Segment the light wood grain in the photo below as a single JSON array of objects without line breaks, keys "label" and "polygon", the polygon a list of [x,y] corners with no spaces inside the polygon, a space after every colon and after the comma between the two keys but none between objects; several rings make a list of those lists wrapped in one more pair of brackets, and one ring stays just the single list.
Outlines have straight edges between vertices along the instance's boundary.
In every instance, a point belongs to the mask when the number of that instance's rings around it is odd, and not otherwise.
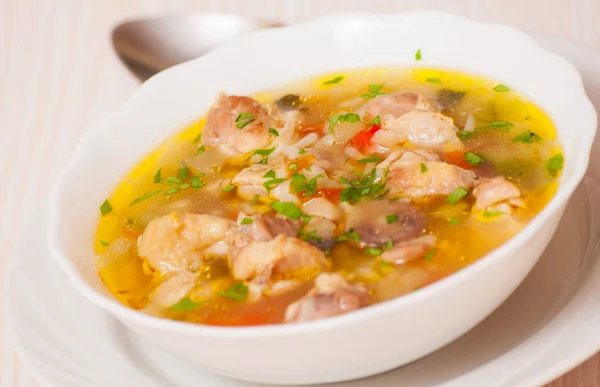
[{"label": "light wood grain", "polygon": [[[511,24],[529,31],[572,40],[600,50],[600,1],[594,0],[455,0],[412,0],[402,1],[378,0],[146,0],[0,0],[0,181],[4,182],[0,194],[0,275],[12,249],[23,216],[45,195],[61,167],[69,158],[78,140],[89,124],[121,104],[138,87],[138,83],[121,65],[113,53],[109,40],[111,27],[121,19],[187,11],[231,11],[262,18],[294,23],[327,13],[347,11],[377,11],[388,12],[422,8],[444,9],[476,19]],[[596,356],[552,383],[551,387],[577,387],[600,386],[600,355]],[[37,386],[4,341],[5,355],[0,364],[0,374],[5,386]]]}]

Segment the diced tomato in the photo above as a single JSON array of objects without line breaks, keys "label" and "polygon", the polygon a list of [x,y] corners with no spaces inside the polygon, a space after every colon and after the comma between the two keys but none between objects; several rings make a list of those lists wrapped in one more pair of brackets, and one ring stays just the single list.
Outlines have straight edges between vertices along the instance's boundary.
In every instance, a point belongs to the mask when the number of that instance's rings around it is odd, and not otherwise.
[{"label": "diced tomato", "polygon": [[372,139],[374,135],[377,131],[382,128],[378,125],[373,125],[370,129],[364,130],[356,134],[348,143],[349,145],[354,147],[360,151],[365,152],[371,144]]},{"label": "diced tomato", "polygon": [[334,203],[338,203],[340,200],[340,195],[342,191],[342,189],[334,188],[330,189],[326,189],[320,190],[314,195],[317,196],[323,197]]},{"label": "diced tomato", "polygon": [[461,151],[454,151],[450,152],[443,153],[443,157],[445,161],[449,163],[465,169],[474,169],[472,168],[474,167],[467,163],[464,156],[465,152]]}]

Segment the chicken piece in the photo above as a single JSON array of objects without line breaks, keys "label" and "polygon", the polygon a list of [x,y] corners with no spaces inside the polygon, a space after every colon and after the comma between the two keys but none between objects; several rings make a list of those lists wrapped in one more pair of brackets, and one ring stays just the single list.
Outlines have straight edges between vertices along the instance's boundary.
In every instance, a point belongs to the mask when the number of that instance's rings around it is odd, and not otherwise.
[{"label": "chicken piece", "polygon": [[463,149],[464,147],[457,135],[455,127],[452,119],[440,113],[424,110],[416,109],[399,116],[389,116],[382,119],[382,130],[395,132],[408,140],[412,144],[431,149],[450,150]]},{"label": "chicken piece", "polygon": [[259,284],[270,283],[274,276],[289,276],[294,275],[304,279],[311,279],[326,267],[326,257],[319,249],[299,239],[281,234],[269,241],[235,239],[234,244],[238,242],[230,251],[229,259],[233,277],[239,280],[252,280]]},{"label": "chicken piece", "polygon": [[156,218],[149,222],[143,233],[138,239],[138,254],[148,262],[149,266],[163,274],[170,274],[197,269],[202,265],[203,251],[224,238],[227,231],[230,227],[230,223],[226,220],[217,216],[187,213],[164,215]]},{"label": "chicken piece", "polygon": [[435,112],[439,111],[437,104],[432,100],[422,94],[406,93],[391,93],[377,96],[365,104],[362,108],[358,110],[358,114],[367,122],[371,120],[376,116],[379,115],[381,119],[388,116],[395,116],[397,117],[416,109]]},{"label": "chicken piece", "polygon": [[413,152],[407,152],[403,157],[391,165],[387,179],[387,186],[392,196],[406,196],[411,198],[415,198],[439,195],[449,195],[460,187],[468,189],[473,185],[476,176],[474,172],[444,162],[436,161],[428,161],[423,158],[420,159],[409,154]]},{"label": "chicken piece", "polygon": [[272,137],[268,130],[271,125],[271,120],[265,107],[250,97],[242,96],[228,96],[222,93],[213,104],[206,117],[206,123],[202,135],[202,144],[208,147],[218,147],[225,153],[233,156],[250,152],[266,147],[270,142]]},{"label": "chicken piece", "polygon": [[342,209],[325,198],[319,197],[310,200],[303,204],[302,210],[304,214],[311,216],[316,216],[324,218],[329,220],[333,222],[339,222],[343,218],[344,214]]},{"label": "chicken piece", "polygon": [[306,295],[297,301],[289,305],[286,310],[284,320],[286,323],[309,321],[338,315],[352,311],[368,305],[372,300],[366,288],[360,284],[349,284],[338,274],[323,273],[316,278],[314,288]]},{"label": "chicken piece", "polygon": [[176,274],[160,283],[152,293],[150,298],[149,305],[160,308],[169,308],[183,299],[195,286],[197,275],[191,272],[183,272]]},{"label": "chicken piece", "polygon": [[392,249],[384,251],[381,256],[382,260],[399,265],[404,264],[424,256],[427,252],[431,250],[435,244],[436,239],[435,236],[427,235],[415,239],[403,242],[394,246]]},{"label": "chicken piece", "polygon": [[394,245],[417,237],[423,233],[426,228],[427,224],[425,216],[418,208],[408,203],[397,201],[383,200],[373,201],[360,203],[354,207],[352,211],[348,213],[345,224],[345,229],[348,233],[351,230],[359,236],[359,241],[354,241],[350,238],[349,241],[357,244],[361,247],[385,247],[391,240]]},{"label": "chicken piece", "polygon": [[[275,171],[275,178],[287,178],[287,173],[285,165],[282,161],[278,159],[271,163],[265,165],[261,164],[253,164],[248,167],[241,170],[230,182],[238,186],[238,195],[246,200],[252,200],[255,195],[265,196],[268,194],[264,183],[274,178],[264,176],[270,171]],[[275,184],[269,188],[276,189]]]},{"label": "chicken piece", "polygon": [[505,202],[516,207],[523,207],[524,203],[519,188],[502,176],[499,176],[491,179],[481,179],[473,191],[473,194],[476,199],[475,208],[478,211],[483,211],[497,204]]},{"label": "chicken piece", "polygon": [[337,228],[336,224],[329,220],[318,216],[313,216],[305,226],[302,232],[302,239],[315,246],[321,250],[326,251],[332,248],[336,244],[335,232]]}]

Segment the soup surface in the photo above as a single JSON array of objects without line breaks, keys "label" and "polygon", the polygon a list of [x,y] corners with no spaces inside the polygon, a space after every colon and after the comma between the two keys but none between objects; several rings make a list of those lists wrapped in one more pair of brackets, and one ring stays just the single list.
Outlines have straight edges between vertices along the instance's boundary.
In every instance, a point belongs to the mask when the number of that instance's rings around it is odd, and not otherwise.
[{"label": "soup surface", "polygon": [[335,316],[417,290],[465,267],[518,233],[553,197],[564,160],[551,121],[539,108],[502,84],[460,72],[431,69],[382,68],[353,70],[300,81],[251,96],[218,95],[207,115],[164,143],[122,180],[110,198],[103,203],[95,244],[98,271],[106,286],[122,303],[150,314],[194,323],[234,326],[300,322]]}]

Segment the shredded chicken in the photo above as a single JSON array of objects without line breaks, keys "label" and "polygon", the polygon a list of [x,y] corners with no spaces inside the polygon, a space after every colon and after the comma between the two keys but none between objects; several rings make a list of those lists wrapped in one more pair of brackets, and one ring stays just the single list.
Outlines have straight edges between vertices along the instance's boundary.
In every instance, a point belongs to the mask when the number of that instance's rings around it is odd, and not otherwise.
[{"label": "shredded chicken", "polygon": [[306,215],[313,216],[318,216],[329,220],[334,222],[338,222],[343,218],[344,214],[342,209],[325,198],[318,197],[312,199],[308,201],[303,204],[302,210]]},{"label": "shredded chicken", "polygon": [[385,261],[399,265],[404,264],[422,257],[435,246],[436,237],[429,235],[410,240],[395,245],[392,249],[382,252],[381,258]]},{"label": "shredded chicken", "polygon": [[155,307],[164,308],[168,308],[176,304],[184,298],[195,286],[195,282],[197,278],[196,274],[189,272],[181,272],[167,279],[158,285],[156,289],[152,293],[149,303]]},{"label": "shredded chicken", "polygon": [[138,254],[148,262],[149,266],[162,273],[167,274],[197,269],[202,265],[203,251],[224,238],[227,231],[230,227],[230,223],[221,217],[201,214],[182,213],[167,215],[155,218],[149,222],[145,230],[138,240]]},{"label": "shredded chicken", "polygon": [[[521,197],[521,193],[517,186],[512,183],[502,176],[500,176],[490,179],[482,179],[472,192],[476,199],[475,208],[478,211],[483,211],[501,203],[506,203],[514,207],[524,207],[524,202]],[[502,209],[510,213],[510,207],[503,206]]]},{"label": "shredded chicken", "polygon": [[464,147],[457,135],[455,126],[452,119],[440,113],[424,110],[416,109],[399,116],[389,116],[382,119],[382,130],[396,132],[401,138],[405,138],[412,144],[427,148],[445,150],[461,149]]},{"label": "shredded chicken", "polygon": [[323,273],[316,278],[314,288],[305,296],[287,307],[285,315],[285,322],[299,322],[315,320],[327,317],[343,314],[360,308],[366,306],[371,302],[371,298],[366,288],[360,284],[349,284],[338,274]]},{"label": "shredded chicken", "polygon": [[364,121],[369,121],[379,114],[381,119],[388,116],[400,116],[414,109],[430,111],[434,112],[439,110],[437,104],[432,100],[422,94],[406,93],[394,93],[390,94],[385,94],[377,96],[365,104],[362,108],[358,110],[358,114],[366,120]]}]

